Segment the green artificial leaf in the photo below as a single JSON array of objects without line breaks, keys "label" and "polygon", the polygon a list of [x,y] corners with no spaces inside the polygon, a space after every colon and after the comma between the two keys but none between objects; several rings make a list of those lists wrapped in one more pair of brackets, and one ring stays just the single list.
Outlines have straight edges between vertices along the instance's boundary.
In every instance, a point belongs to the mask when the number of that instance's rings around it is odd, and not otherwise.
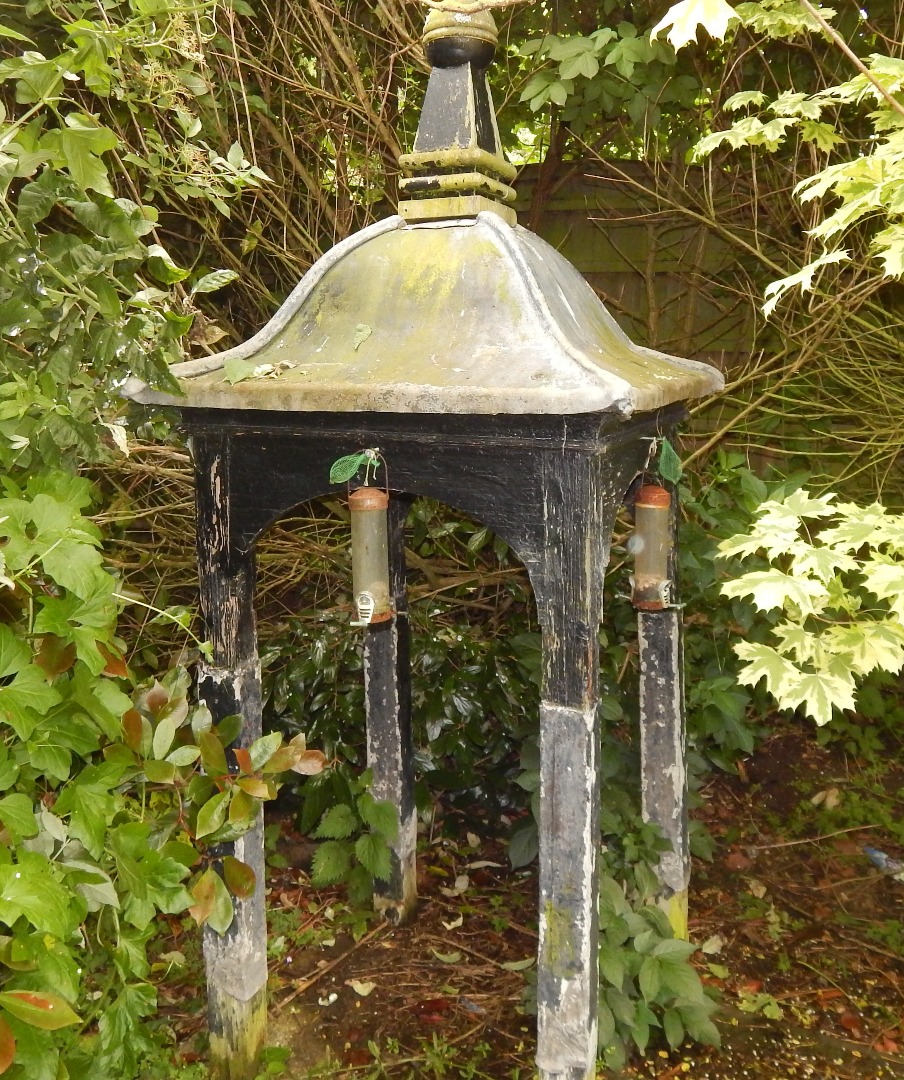
[{"label": "green artificial leaf", "polygon": [[152,743],[152,752],[155,759],[161,760],[165,758],[172,747],[176,732],[180,725],[182,719],[177,712],[170,712],[161,718],[154,731]]},{"label": "green artificial leaf", "polygon": [[81,1022],[78,1016],[64,999],[58,995],[46,992],[18,991],[0,992],[0,1005],[12,1015],[30,1026],[47,1031],[52,1031]]},{"label": "green artificial leaf", "polygon": [[397,838],[399,829],[398,813],[395,806],[388,800],[374,800],[370,793],[365,793],[357,799],[357,808],[363,822],[372,829],[387,842],[392,842]]},{"label": "green artificial leaf", "polygon": [[328,840],[318,845],[313,857],[311,881],[316,887],[320,887],[339,883],[345,880],[351,867],[351,850],[350,845],[340,840]]},{"label": "green artificial leaf", "polygon": [[680,458],[672,446],[668,439],[662,439],[658,463],[658,470],[660,477],[668,483],[675,485],[679,483],[683,471]]},{"label": "green artificial leaf", "polygon": [[386,841],[383,837],[375,833],[366,833],[359,837],[355,844],[355,855],[360,864],[375,878],[382,881],[389,881],[391,874],[391,862],[390,851]]},{"label": "green artificial leaf", "polygon": [[347,804],[341,803],[330,808],[323,816],[313,836],[318,839],[344,839],[354,834],[358,828],[358,822],[351,808]]},{"label": "green artificial leaf", "polygon": [[441,952],[431,946],[431,954],[442,963],[449,964],[456,964],[460,962],[462,958],[461,952],[457,951],[453,951],[446,953]]},{"label": "green artificial leaf", "polygon": [[354,454],[345,456],[338,459],[333,463],[330,469],[329,479],[331,484],[345,483],[355,477],[359,470],[368,460],[367,452],[359,452]]}]

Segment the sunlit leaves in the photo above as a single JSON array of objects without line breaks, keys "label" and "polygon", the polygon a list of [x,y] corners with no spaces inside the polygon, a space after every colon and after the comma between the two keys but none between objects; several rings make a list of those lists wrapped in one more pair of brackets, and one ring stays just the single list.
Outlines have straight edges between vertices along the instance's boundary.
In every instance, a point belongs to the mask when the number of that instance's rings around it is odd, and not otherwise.
[{"label": "sunlit leaves", "polygon": [[720,556],[746,559],[764,555],[772,566],[749,571],[722,585],[723,595],[749,598],[761,612],[782,609],[785,617],[772,628],[772,643],[740,642],[734,648],[743,663],[738,679],[753,686],[762,680],[781,710],[802,709],[819,724],[829,723],[834,710],[854,709],[856,682],[876,669],[897,673],[904,665],[904,516],[890,514],[878,503],[862,508],[850,503],[837,503],[832,495],[813,497],[800,490],[784,500],[764,502],[748,532],[721,543]]},{"label": "sunlit leaves", "polygon": [[710,36],[722,40],[730,26],[739,20],[733,7],[724,0],[682,0],[677,4],[673,5],[651,31],[651,36],[655,37],[667,31],[666,38],[677,51],[696,39],[698,28],[702,26]]}]

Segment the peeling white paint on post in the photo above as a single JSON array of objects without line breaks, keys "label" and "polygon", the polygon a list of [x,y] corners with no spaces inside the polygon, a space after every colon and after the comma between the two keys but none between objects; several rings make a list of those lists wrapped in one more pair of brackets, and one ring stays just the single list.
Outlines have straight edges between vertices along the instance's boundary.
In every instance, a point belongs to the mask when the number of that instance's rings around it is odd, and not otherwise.
[{"label": "peeling white paint on post", "polygon": [[[209,707],[215,725],[233,713],[242,716],[242,729],[233,746],[246,748],[261,736],[261,683],[254,610],[255,562],[253,550],[241,550],[231,532],[230,443],[229,437],[197,438],[193,445],[198,516],[197,540],[201,609],[212,647],[212,661],[198,664],[197,694]],[[211,851],[218,869],[228,854],[249,865],[255,874],[255,892],[246,899],[233,898],[234,918],[223,936],[205,925],[202,935],[207,981],[211,1074],[214,1080],[251,1080],[258,1075],[258,1058],[266,1038],[267,1006],[266,921],[263,816],[260,811],[252,828],[236,841],[217,845]],[[227,750],[231,768],[237,766]]]},{"label": "peeling white paint on post", "polygon": [[587,1080],[595,1075],[597,1041],[598,956],[597,861],[599,842],[599,792],[596,703],[583,709],[543,702],[540,709],[541,728],[540,835],[540,936],[538,952],[538,1033],[537,1066],[542,1080]]},{"label": "peeling white paint on post", "polygon": [[253,867],[257,883],[254,894],[246,900],[233,898],[235,913],[232,924],[223,936],[205,926],[203,936],[203,952],[207,974],[211,1064],[212,1074],[218,1080],[248,1080],[258,1074],[257,1060],[266,1035],[267,1007],[266,919],[265,898],[263,816],[261,811],[253,828],[229,847],[233,856]]},{"label": "peeling white paint on post", "polygon": [[657,874],[668,895],[686,892],[689,881],[689,857],[687,827],[686,747],[683,696],[679,670],[681,661],[680,616],[676,610],[660,612],[638,612],[638,629],[640,664],[640,723],[642,802],[643,819],[656,823],[673,849],[661,854]]}]

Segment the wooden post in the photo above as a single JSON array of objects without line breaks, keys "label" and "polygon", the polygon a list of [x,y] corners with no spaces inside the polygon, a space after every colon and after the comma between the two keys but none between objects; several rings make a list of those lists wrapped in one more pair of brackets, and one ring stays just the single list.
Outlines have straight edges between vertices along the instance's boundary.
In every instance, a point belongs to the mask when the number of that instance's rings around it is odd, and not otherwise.
[{"label": "wooden post", "polygon": [[[201,610],[213,648],[212,663],[199,663],[198,692],[210,709],[215,723],[232,714],[241,714],[244,726],[233,746],[245,748],[261,735],[261,693],[254,610],[255,559],[253,551],[235,551],[230,529],[229,436],[195,438],[193,448],[196,475],[197,531]],[[267,981],[263,817],[261,812],[251,829],[236,842],[219,845],[214,854],[221,859],[228,854],[252,866],[258,885],[249,899],[234,899],[234,920],[224,935],[203,927],[203,949],[207,978],[211,1073],[214,1080],[252,1080],[258,1073],[257,1060],[265,1038]]]},{"label": "wooden post", "polygon": [[545,538],[536,588],[543,643],[543,678],[540,711],[540,934],[538,958],[538,1029],[537,1064],[541,1080],[587,1080],[596,1073],[598,976],[599,725],[598,712],[599,625],[602,612],[602,584],[609,531],[604,518],[597,457],[561,455],[546,461],[543,487]]},{"label": "wooden post", "polygon": [[414,801],[409,666],[410,636],[404,552],[404,525],[411,499],[403,495],[391,494],[388,515],[390,578],[393,614],[389,620],[373,624],[364,631],[364,662],[368,765],[373,778],[371,791],[375,799],[390,801],[398,809],[399,827],[397,838],[390,844],[391,874],[389,881],[374,880],[374,906],[391,924],[398,925],[412,917],[416,903],[416,810]]},{"label": "wooden post", "polygon": [[677,592],[677,489],[670,486],[671,501],[669,515],[671,540],[668,562],[668,604],[660,610],[646,610],[638,606],[639,690],[642,813],[645,820],[656,823],[671,849],[661,853],[656,873],[660,884],[658,901],[668,917],[676,937],[688,938],[688,890],[690,873],[685,752],[686,748],[683,672],[682,621]]}]

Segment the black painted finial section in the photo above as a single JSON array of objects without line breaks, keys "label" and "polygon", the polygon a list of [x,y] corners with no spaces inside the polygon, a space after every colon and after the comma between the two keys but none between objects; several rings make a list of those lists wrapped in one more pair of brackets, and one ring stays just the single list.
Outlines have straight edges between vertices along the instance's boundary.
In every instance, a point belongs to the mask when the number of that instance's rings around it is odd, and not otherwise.
[{"label": "black painted finial section", "polygon": [[412,154],[400,156],[400,166],[412,175],[400,184],[403,194],[418,201],[404,201],[399,208],[402,215],[412,220],[443,217],[474,216],[481,210],[494,209],[513,224],[515,213],[503,205],[516,196],[506,182],[512,180],[517,172],[503,157],[486,71],[493,60],[497,39],[495,23],[489,12],[467,14],[434,8],[427,17],[423,39],[426,56],[432,67]]}]

